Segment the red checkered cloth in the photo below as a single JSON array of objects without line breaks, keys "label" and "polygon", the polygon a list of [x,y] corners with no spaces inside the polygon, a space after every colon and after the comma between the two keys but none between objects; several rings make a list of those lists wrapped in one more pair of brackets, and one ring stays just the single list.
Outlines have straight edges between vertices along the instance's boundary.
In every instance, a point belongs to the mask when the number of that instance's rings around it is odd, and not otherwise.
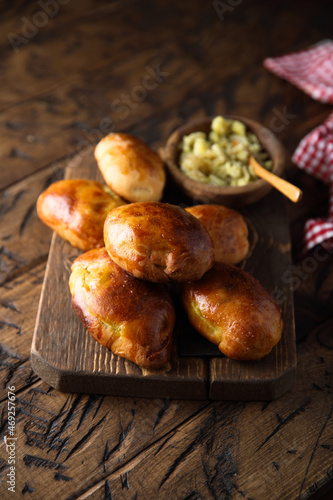
[{"label": "red checkered cloth", "polygon": [[263,62],[264,66],[276,75],[289,81],[315,99],[325,103],[333,103],[333,41],[326,40],[307,50],[302,51],[274,58],[266,58]]},{"label": "red checkered cloth", "polygon": [[329,183],[330,187],[329,206],[328,218],[321,218],[311,219],[306,222],[304,233],[304,246],[306,251],[319,244],[327,248],[333,248],[333,113],[331,113],[326,121],[303,138],[293,155],[292,160],[297,166],[303,169],[308,173],[325,182]]},{"label": "red checkered cloth", "polygon": [[[320,244],[327,249],[333,249],[333,113],[331,113],[326,121],[302,139],[293,155],[292,160],[301,169],[330,185],[329,212],[327,218],[320,218],[307,220],[304,230],[304,252]],[[333,103],[333,41],[327,40],[308,50],[275,58],[264,59],[264,66],[277,75],[288,80],[315,99],[327,103]]]}]

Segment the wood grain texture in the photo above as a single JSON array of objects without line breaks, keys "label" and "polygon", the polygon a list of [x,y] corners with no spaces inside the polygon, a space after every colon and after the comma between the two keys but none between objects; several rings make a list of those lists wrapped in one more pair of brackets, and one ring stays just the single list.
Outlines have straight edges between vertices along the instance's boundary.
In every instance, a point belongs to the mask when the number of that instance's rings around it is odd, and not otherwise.
[{"label": "wood grain texture", "polygon": [[[333,353],[328,354],[327,347],[317,343],[315,331],[306,345],[299,346],[299,367],[293,392],[283,396],[276,401],[263,403],[255,402],[241,403],[212,402],[190,420],[179,426],[176,433],[171,433],[127,464],[105,478],[79,498],[83,500],[93,498],[97,500],[105,498],[106,492],[114,498],[131,499],[143,491],[151,498],[158,498],[162,500],[185,498],[216,498],[239,499],[243,498],[308,499],[332,476],[330,440],[333,421],[331,391]],[[314,434],[308,427],[308,420],[311,413],[316,411],[321,422]],[[317,468],[321,471],[315,486],[310,481],[311,472]],[[307,430],[296,436],[294,430],[299,428]],[[143,478],[149,478],[149,484],[144,484]],[[313,383],[317,386],[317,391],[313,394]]]},{"label": "wood grain texture", "polygon": [[61,164],[47,168],[25,180],[18,183],[4,191],[0,204],[0,215],[1,219],[0,238],[0,255],[1,259],[0,270],[0,283],[5,283],[20,273],[34,265],[47,260],[52,235],[52,231],[50,230],[38,219],[36,211],[36,200],[40,193],[50,185],[63,177],[64,172]]},{"label": "wood grain texture", "polygon": [[30,359],[30,350],[40,294],[42,286],[45,269],[45,262],[25,270],[23,275],[18,276],[2,287],[0,303],[0,327],[1,333],[0,356],[0,372],[1,376],[0,397],[0,401],[6,400],[8,393],[7,389],[8,385],[14,385],[18,391],[30,385],[38,379],[31,368]]},{"label": "wood grain texture", "polygon": [[[68,284],[71,264],[80,253],[57,235],[53,237],[41,298],[31,352],[33,368],[36,374],[56,389],[67,392],[80,392],[127,396],[184,398],[188,399],[257,400],[275,399],[292,387],[296,368],[296,353],[293,308],[293,300],[289,284],[279,281],[291,265],[288,221],[284,201],[280,193],[274,193],[259,203],[250,206],[244,211],[250,228],[251,248],[248,259],[243,262],[244,268],[257,278],[269,292],[277,292],[285,297],[283,308],[284,331],[281,342],[265,359],[255,363],[234,362],[224,357],[205,359],[199,352],[197,357],[180,355],[177,348],[177,335],[183,335],[178,324],[175,330],[173,353],[166,370],[146,371],[106,349],[89,336],[73,311]],[[91,178],[101,181],[101,176],[92,153],[86,156],[78,156],[70,163],[66,172],[66,178]],[[187,342],[191,345],[191,336],[187,335]],[[165,199],[169,188],[174,191],[174,185],[166,189]],[[178,202],[185,201],[180,195]]]},{"label": "wood grain texture", "polygon": [[[162,116],[163,110],[176,111],[178,123],[191,118],[223,112],[248,116],[276,129],[279,136],[296,145],[298,136],[293,133],[294,126],[304,127],[304,105],[316,125],[316,116],[323,108],[293,87],[285,94],[283,82],[275,77],[267,86],[267,74],[260,62],[263,49],[270,41],[271,32],[256,29],[251,44],[243,44],[241,52],[236,44],[228,40],[241,37],[244,29],[236,14],[259,18],[269,12],[258,5],[244,6],[225,22],[221,22],[212,4],[193,6],[197,16],[188,16],[186,6],[181,4],[159,8],[149,1],[145,10],[127,3],[122,8],[119,2],[94,8],[90,0],[85,0],[78,17],[71,2],[66,6],[24,46],[15,54],[7,40],[5,57],[4,106],[0,128],[3,138],[0,148],[0,158],[9,168],[0,170],[0,188],[5,187],[52,162],[69,157],[82,149],[84,143],[95,144],[101,134],[101,124],[110,119],[115,128],[123,131],[149,117],[154,123],[158,109],[159,123],[166,123]],[[154,71],[158,66],[163,74],[156,88],[147,91],[145,98],[135,98],[135,90],[142,85],[147,73],[147,65]],[[4,29],[18,34],[22,28],[20,13],[25,9],[21,5],[15,16]],[[303,21],[290,39],[303,40],[306,19],[312,19],[313,13],[303,8]],[[284,19],[283,9],[278,11],[273,36],[278,37],[276,30],[280,19]],[[25,14],[25,18],[32,20],[31,6]],[[242,93],[252,96],[250,100],[241,98]],[[316,34],[311,32],[312,40],[316,42]],[[278,48],[283,51],[285,39]],[[240,67],[242,68],[241,84],[239,83]],[[241,85],[241,92],[237,91],[237,85]],[[248,27],[253,30],[253,20]],[[121,36],[125,27],[126,36]]]},{"label": "wood grain texture", "polygon": [[[47,384],[40,382],[21,392],[18,399],[18,455],[22,458],[18,465],[18,487],[23,490],[26,480],[39,496],[74,498],[68,491],[75,491],[75,497],[103,499],[107,487],[115,497],[128,498],[139,497],[143,492],[150,497],[179,499],[192,495],[198,498],[214,498],[214,492],[222,492],[231,498],[256,498],[270,495],[274,486],[274,498],[297,498],[306,499],[332,475],[330,442],[333,423],[331,398],[333,358],[328,342],[332,325],[328,323],[325,328],[318,329],[298,348],[299,366],[294,389],[274,402],[233,402],[203,402],[97,396],[71,395],[52,390]],[[315,474],[318,484],[314,487],[311,479]],[[3,420],[2,434],[7,428]],[[295,482],[295,469],[299,478]],[[315,422],[317,431],[313,432]],[[0,449],[4,447],[2,439]]]},{"label": "wood grain texture", "polygon": [[[68,498],[79,495],[103,479],[109,472],[117,469],[157,442],[169,433],[176,433],[178,426],[204,408],[207,403],[198,401],[181,401],[164,399],[122,398],[106,396],[59,393],[40,381],[17,395],[17,435],[18,439],[17,490],[22,491],[26,481],[33,487],[38,498]],[[6,420],[2,420],[0,457],[5,458],[3,437],[6,431]],[[0,467],[7,469],[4,460],[0,461]]]},{"label": "wood grain texture", "polygon": [[[0,47],[3,53],[3,91],[0,98],[0,109],[2,110],[32,98],[42,92],[51,90],[62,82],[75,78],[82,77],[89,71],[96,71],[107,65],[108,57],[118,57],[114,52],[114,44],[117,40],[119,58],[123,53],[121,48],[134,43],[132,39],[121,37],[121,21],[110,34],[107,29],[110,22],[110,17],[117,15],[119,20],[127,16],[126,9],[135,1],[115,1],[111,3],[106,1],[99,1],[98,6],[91,0],[85,0],[82,11],[78,12],[76,2],[59,3],[51,5],[45,10],[38,4],[25,2],[19,6],[9,2],[6,13],[1,13],[0,40]],[[39,26],[37,12],[46,13],[50,12],[43,26]],[[82,50],[87,54],[85,58],[78,57]],[[109,46],[105,43],[107,39],[112,42]],[[91,22],[93,18],[98,19],[96,23]],[[39,19],[43,22],[43,13]],[[15,122],[8,122],[15,127]],[[102,32],[104,36],[98,36]]]}]

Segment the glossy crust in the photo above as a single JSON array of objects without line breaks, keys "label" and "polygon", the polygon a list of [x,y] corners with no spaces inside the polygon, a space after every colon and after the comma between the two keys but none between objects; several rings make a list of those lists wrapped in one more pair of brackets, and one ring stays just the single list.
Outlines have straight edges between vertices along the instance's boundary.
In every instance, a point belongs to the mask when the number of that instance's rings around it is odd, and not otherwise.
[{"label": "glossy crust", "polygon": [[222,205],[212,205],[198,205],[186,208],[187,211],[199,219],[204,225],[208,231],[214,243],[215,258],[215,262],[219,262],[229,264],[237,264],[245,258],[249,251],[248,230],[246,223],[241,214],[229,208]]},{"label": "glossy crust", "polygon": [[106,186],[93,180],[77,179],[74,180],[64,180],[56,182],[49,186],[39,197],[37,201],[37,213],[42,222],[51,228],[64,239],[68,241],[71,245],[84,251],[104,246],[103,233],[104,222],[107,214],[116,207],[127,203]]},{"label": "glossy crust", "polygon": [[104,236],[105,246],[110,256],[118,265],[138,278],[144,279],[155,282],[198,280],[213,264],[214,252],[212,240],[203,225],[193,216],[180,207],[160,202],[140,202],[118,207],[107,216],[104,227]]},{"label": "glossy crust", "polygon": [[114,354],[121,356],[145,368],[160,368],[166,364],[170,357],[172,342],[172,335],[175,319],[175,313],[172,301],[165,286],[151,283],[136,279],[117,266],[109,257],[104,248],[89,251],[77,258],[72,265],[72,272],[69,280],[73,308],[87,330],[94,339],[104,346],[112,350]]},{"label": "glossy crust", "polygon": [[181,289],[183,303],[188,314],[189,320],[196,330],[213,343],[228,357],[237,360],[258,360],[266,356],[279,341],[281,337],[283,325],[280,308],[258,281],[245,271],[236,267],[223,264],[216,264],[200,281],[183,284]]},{"label": "glossy crust", "polygon": [[100,170],[107,185],[122,197],[131,202],[148,201],[159,201],[162,196],[166,178],[163,162],[157,153],[148,147],[145,143],[138,139],[127,134],[120,133],[118,134],[114,133],[107,136],[100,141],[95,149],[95,157]]}]

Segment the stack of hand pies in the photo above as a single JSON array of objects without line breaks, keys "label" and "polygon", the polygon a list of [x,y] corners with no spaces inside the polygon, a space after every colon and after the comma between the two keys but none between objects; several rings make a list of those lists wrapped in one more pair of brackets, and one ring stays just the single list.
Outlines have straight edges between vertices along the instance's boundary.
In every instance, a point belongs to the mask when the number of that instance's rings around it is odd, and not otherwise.
[{"label": "stack of hand pies", "polygon": [[166,177],[163,164],[159,156],[141,141],[126,134],[109,134],[95,148],[95,157],[106,184],[84,179],[58,181],[47,188],[37,199],[37,212],[41,220],[72,245],[84,251],[73,263],[69,282],[73,308],[91,336],[115,354],[126,358],[142,367],[154,369],[164,367],[170,358],[175,317],[175,309],[168,289],[172,283],[178,284],[177,291],[191,323],[198,332],[215,344],[227,357],[238,360],[259,360],[268,354],[281,338],[282,324],[280,308],[256,279],[235,265],[246,257],[249,247],[247,226],[240,213],[220,205],[199,205],[186,208],[161,202]]}]

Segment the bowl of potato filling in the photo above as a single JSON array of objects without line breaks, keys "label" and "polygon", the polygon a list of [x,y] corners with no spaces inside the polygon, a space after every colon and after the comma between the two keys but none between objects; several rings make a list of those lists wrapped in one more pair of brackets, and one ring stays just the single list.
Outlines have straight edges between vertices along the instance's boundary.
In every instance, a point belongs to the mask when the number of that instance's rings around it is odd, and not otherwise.
[{"label": "bowl of potato filling", "polygon": [[278,176],[283,173],[285,156],[283,146],[272,132],[259,123],[250,119],[236,116],[218,116],[206,118],[185,124],[172,133],[161,153],[168,172],[174,182],[185,194],[196,202],[207,203],[220,203],[233,207],[240,207],[256,202],[268,194],[272,187],[268,182],[257,177],[250,164],[251,155],[263,167]]}]

